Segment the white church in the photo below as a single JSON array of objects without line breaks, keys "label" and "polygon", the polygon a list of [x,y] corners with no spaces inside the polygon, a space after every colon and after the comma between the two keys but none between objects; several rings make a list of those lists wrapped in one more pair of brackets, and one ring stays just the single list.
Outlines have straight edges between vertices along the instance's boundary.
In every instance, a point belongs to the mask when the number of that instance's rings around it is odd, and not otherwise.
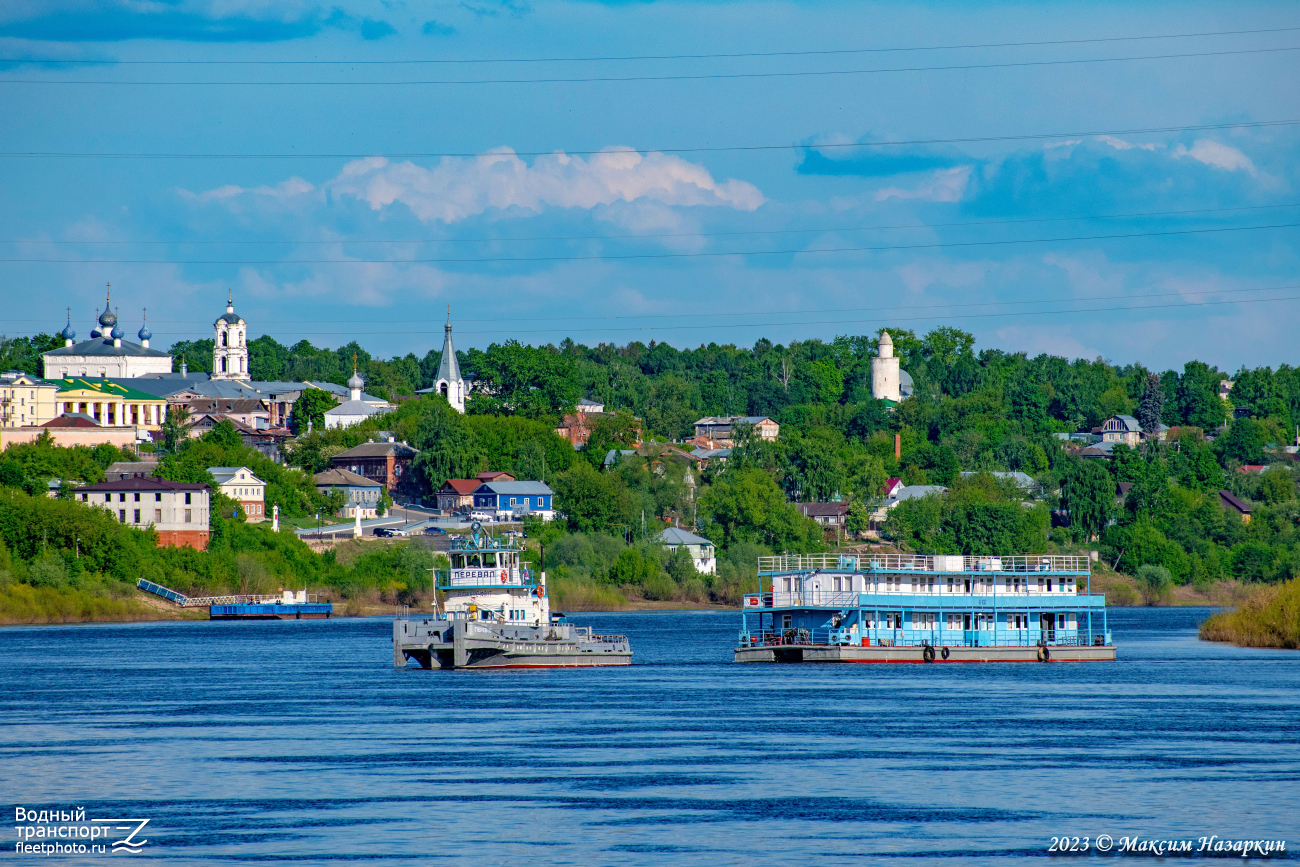
[{"label": "white church", "polygon": [[[150,347],[152,335],[145,321],[137,333],[138,343],[125,340],[117,312],[111,308],[111,294],[106,297],[106,308],[99,316],[88,340],[77,342],[69,312],[67,324],[59,335],[64,341],[64,346],[43,354],[44,379],[63,379],[71,377],[117,379],[132,379],[173,372],[173,358],[169,353]],[[233,296],[228,295],[227,311],[214,322],[213,380],[250,380],[246,322],[234,312]]]},{"label": "white church", "polygon": [[150,347],[151,332],[144,321],[137,335],[139,343],[125,341],[118,315],[111,306],[111,283],[106,296],[106,306],[90,333],[89,339],[78,342],[71,322],[69,309],[67,324],[59,335],[64,341],[64,346],[42,354],[44,379],[62,379],[70,377],[85,377],[119,379],[134,378],[157,373],[170,373],[172,369],[172,358],[170,354]]}]

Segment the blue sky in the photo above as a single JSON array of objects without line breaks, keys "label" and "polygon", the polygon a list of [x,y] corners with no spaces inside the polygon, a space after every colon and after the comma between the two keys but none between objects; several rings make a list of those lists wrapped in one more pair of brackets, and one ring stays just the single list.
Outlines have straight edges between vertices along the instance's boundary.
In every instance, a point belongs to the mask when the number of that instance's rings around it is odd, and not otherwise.
[{"label": "blue sky", "polygon": [[[1224,367],[1295,364],[1300,320],[1300,206],[1299,125],[1251,126],[1300,115],[1300,35],[1300,18],[1287,3],[499,2],[314,2],[310,0],[16,0],[0,8],[0,153],[175,154],[185,158],[0,158],[0,276],[8,335],[60,329],[66,306],[84,336],[107,281],[132,335],[146,306],[156,344],[208,336],[229,289],[254,333],[335,346],[353,339],[384,356],[439,346],[446,305],[451,303],[461,347],[505,339],[754,343],[949,324],[975,332],[980,346],[1170,366],[1194,357]],[[445,61],[838,51],[870,47],[924,50],[693,59],[379,64],[391,60]],[[1029,46],[1010,43],[1258,30],[1274,32]],[[1194,55],[1095,63],[1105,57]]]}]

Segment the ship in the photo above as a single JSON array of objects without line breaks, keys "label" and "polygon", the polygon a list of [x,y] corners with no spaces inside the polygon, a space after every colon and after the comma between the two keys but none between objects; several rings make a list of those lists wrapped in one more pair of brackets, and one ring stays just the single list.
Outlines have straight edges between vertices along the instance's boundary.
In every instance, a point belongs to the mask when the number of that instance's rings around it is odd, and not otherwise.
[{"label": "ship", "polygon": [[1103,595],[1091,593],[1089,556],[1012,555],[1004,556],[915,555],[890,553],[833,554],[761,556],[758,561],[760,593],[743,594],[741,628],[734,652],[735,662],[897,662],[930,663],[1036,661],[1108,661],[1116,658]]},{"label": "ship", "polygon": [[434,612],[428,616],[399,612],[393,623],[393,666],[406,667],[411,659],[426,669],[571,668],[628,665],[633,654],[626,636],[594,634],[592,627],[571,625],[562,613],[551,612],[544,571],[532,571],[523,560],[523,550],[513,538],[495,539],[475,521],[468,536],[451,538],[450,569],[435,571]]}]

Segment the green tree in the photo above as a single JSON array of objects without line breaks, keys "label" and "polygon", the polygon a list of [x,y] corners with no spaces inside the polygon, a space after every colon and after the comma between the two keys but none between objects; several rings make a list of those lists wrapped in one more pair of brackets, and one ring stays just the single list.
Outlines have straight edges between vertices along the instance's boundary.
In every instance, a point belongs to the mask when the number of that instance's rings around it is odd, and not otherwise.
[{"label": "green tree", "polygon": [[803,551],[820,549],[820,526],[803,516],[786,500],[780,489],[766,472],[755,468],[740,470],[730,469],[702,494],[699,501],[701,515],[711,527],[706,527],[709,537],[723,539],[724,547],[739,542],[757,542],[778,550]]},{"label": "green tree", "polygon": [[1143,432],[1149,436],[1157,432],[1161,423],[1165,400],[1163,388],[1160,377],[1153,373],[1147,376],[1138,409],[1138,420]]},{"label": "green tree", "polygon": [[471,351],[469,365],[482,382],[483,388],[472,396],[471,405],[474,413],[519,414],[531,417],[556,416],[572,411],[581,394],[577,365],[571,357],[563,355],[551,348],[527,347],[512,339],[503,344],[491,344],[486,352]]},{"label": "green tree", "polygon": [[1193,361],[1184,364],[1184,372],[1179,381],[1176,398],[1179,413],[1184,424],[1200,428],[1208,432],[1215,431],[1225,421],[1226,407],[1218,395],[1218,383],[1224,377],[1215,370],[1200,362]]},{"label": "green tree", "polygon": [[850,502],[846,516],[845,529],[851,535],[856,536],[869,530],[871,521],[872,506],[858,499],[854,499]]},{"label": "green tree", "polygon": [[843,464],[838,455],[838,437],[833,431],[823,428],[818,428],[802,436],[792,436],[787,447],[790,471],[786,476],[785,483],[789,496],[802,501],[815,502],[828,502],[834,495],[843,493],[846,487],[846,478]]},{"label": "green tree", "polygon": [[214,425],[212,429],[202,435],[201,439],[206,442],[211,443],[223,449],[237,449],[243,445],[243,438],[230,420],[223,418]]},{"label": "green tree", "polygon": [[555,476],[552,485],[555,492],[556,508],[563,512],[571,529],[580,532],[624,532],[632,523],[630,495],[620,476],[598,472],[586,461],[578,461],[567,470]]},{"label": "green tree", "polygon": [[483,469],[484,453],[468,420],[444,401],[431,402],[429,413],[424,418],[413,445],[420,451],[413,462],[413,471],[432,490],[438,490],[449,478],[472,478]]},{"label": "green tree", "polygon": [[640,440],[640,426],[636,419],[626,412],[600,414],[592,423],[590,433],[581,454],[593,467],[600,468],[610,449],[628,449],[634,447]]},{"label": "green tree", "polygon": [[1097,538],[1106,525],[1113,507],[1115,496],[1115,483],[1106,469],[1093,461],[1073,459],[1064,471],[1061,492],[1061,507],[1069,513],[1071,527],[1088,540]]},{"label": "green tree", "polygon": [[1297,490],[1296,483],[1290,471],[1281,466],[1275,466],[1265,470],[1260,479],[1258,495],[1266,504],[1275,505],[1296,499]]},{"label": "green tree", "polygon": [[189,371],[211,373],[215,345],[215,341],[209,338],[191,341],[178,341],[170,346],[169,353],[175,360],[178,366],[183,361]]},{"label": "green tree", "polygon": [[1163,566],[1147,564],[1139,567],[1135,577],[1138,585],[1149,603],[1154,603],[1167,593],[1172,584],[1172,575],[1169,569]]},{"label": "green tree", "polygon": [[187,435],[190,410],[184,406],[172,406],[168,408],[166,417],[160,428],[164,438],[164,446],[167,451],[171,452],[176,450],[180,441]]},{"label": "green tree", "polygon": [[294,431],[299,434],[307,432],[309,428],[319,429],[324,427],[324,413],[338,404],[337,398],[331,393],[322,389],[308,388],[302,391],[293,405],[291,420]]},{"label": "green tree", "polygon": [[1247,418],[1233,419],[1226,433],[1215,440],[1214,447],[1223,462],[1236,462],[1242,464],[1255,464],[1263,461],[1265,440],[1260,426],[1255,420]]}]

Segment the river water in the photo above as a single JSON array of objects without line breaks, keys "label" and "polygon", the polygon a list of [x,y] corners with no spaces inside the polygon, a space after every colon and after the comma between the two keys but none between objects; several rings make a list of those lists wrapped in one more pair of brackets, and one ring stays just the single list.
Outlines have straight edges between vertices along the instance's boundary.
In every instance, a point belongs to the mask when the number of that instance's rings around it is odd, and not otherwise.
[{"label": "river water", "polygon": [[85,807],[88,816],[149,818],[145,844],[134,858],[185,864],[326,863],[525,865],[761,865],[1040,862],[1054,836],[1283,838],[1300,851],[1300,654],[1212,645],[1195,639],[1204,609],[1118,609],[1109,614],[1120,657],[1116,663],[786,666],[729,664],[739,614],[698,612],[583,614],[573,621],[631,636],[637,664],[627,668],[559,671],[439,672],[392,668],[389,618],[297,622],[204,622],[0,628],[0,801],[8,843],[0,861],[102,864],[108,855],[38,858],[14,854],[14,807]]}]

